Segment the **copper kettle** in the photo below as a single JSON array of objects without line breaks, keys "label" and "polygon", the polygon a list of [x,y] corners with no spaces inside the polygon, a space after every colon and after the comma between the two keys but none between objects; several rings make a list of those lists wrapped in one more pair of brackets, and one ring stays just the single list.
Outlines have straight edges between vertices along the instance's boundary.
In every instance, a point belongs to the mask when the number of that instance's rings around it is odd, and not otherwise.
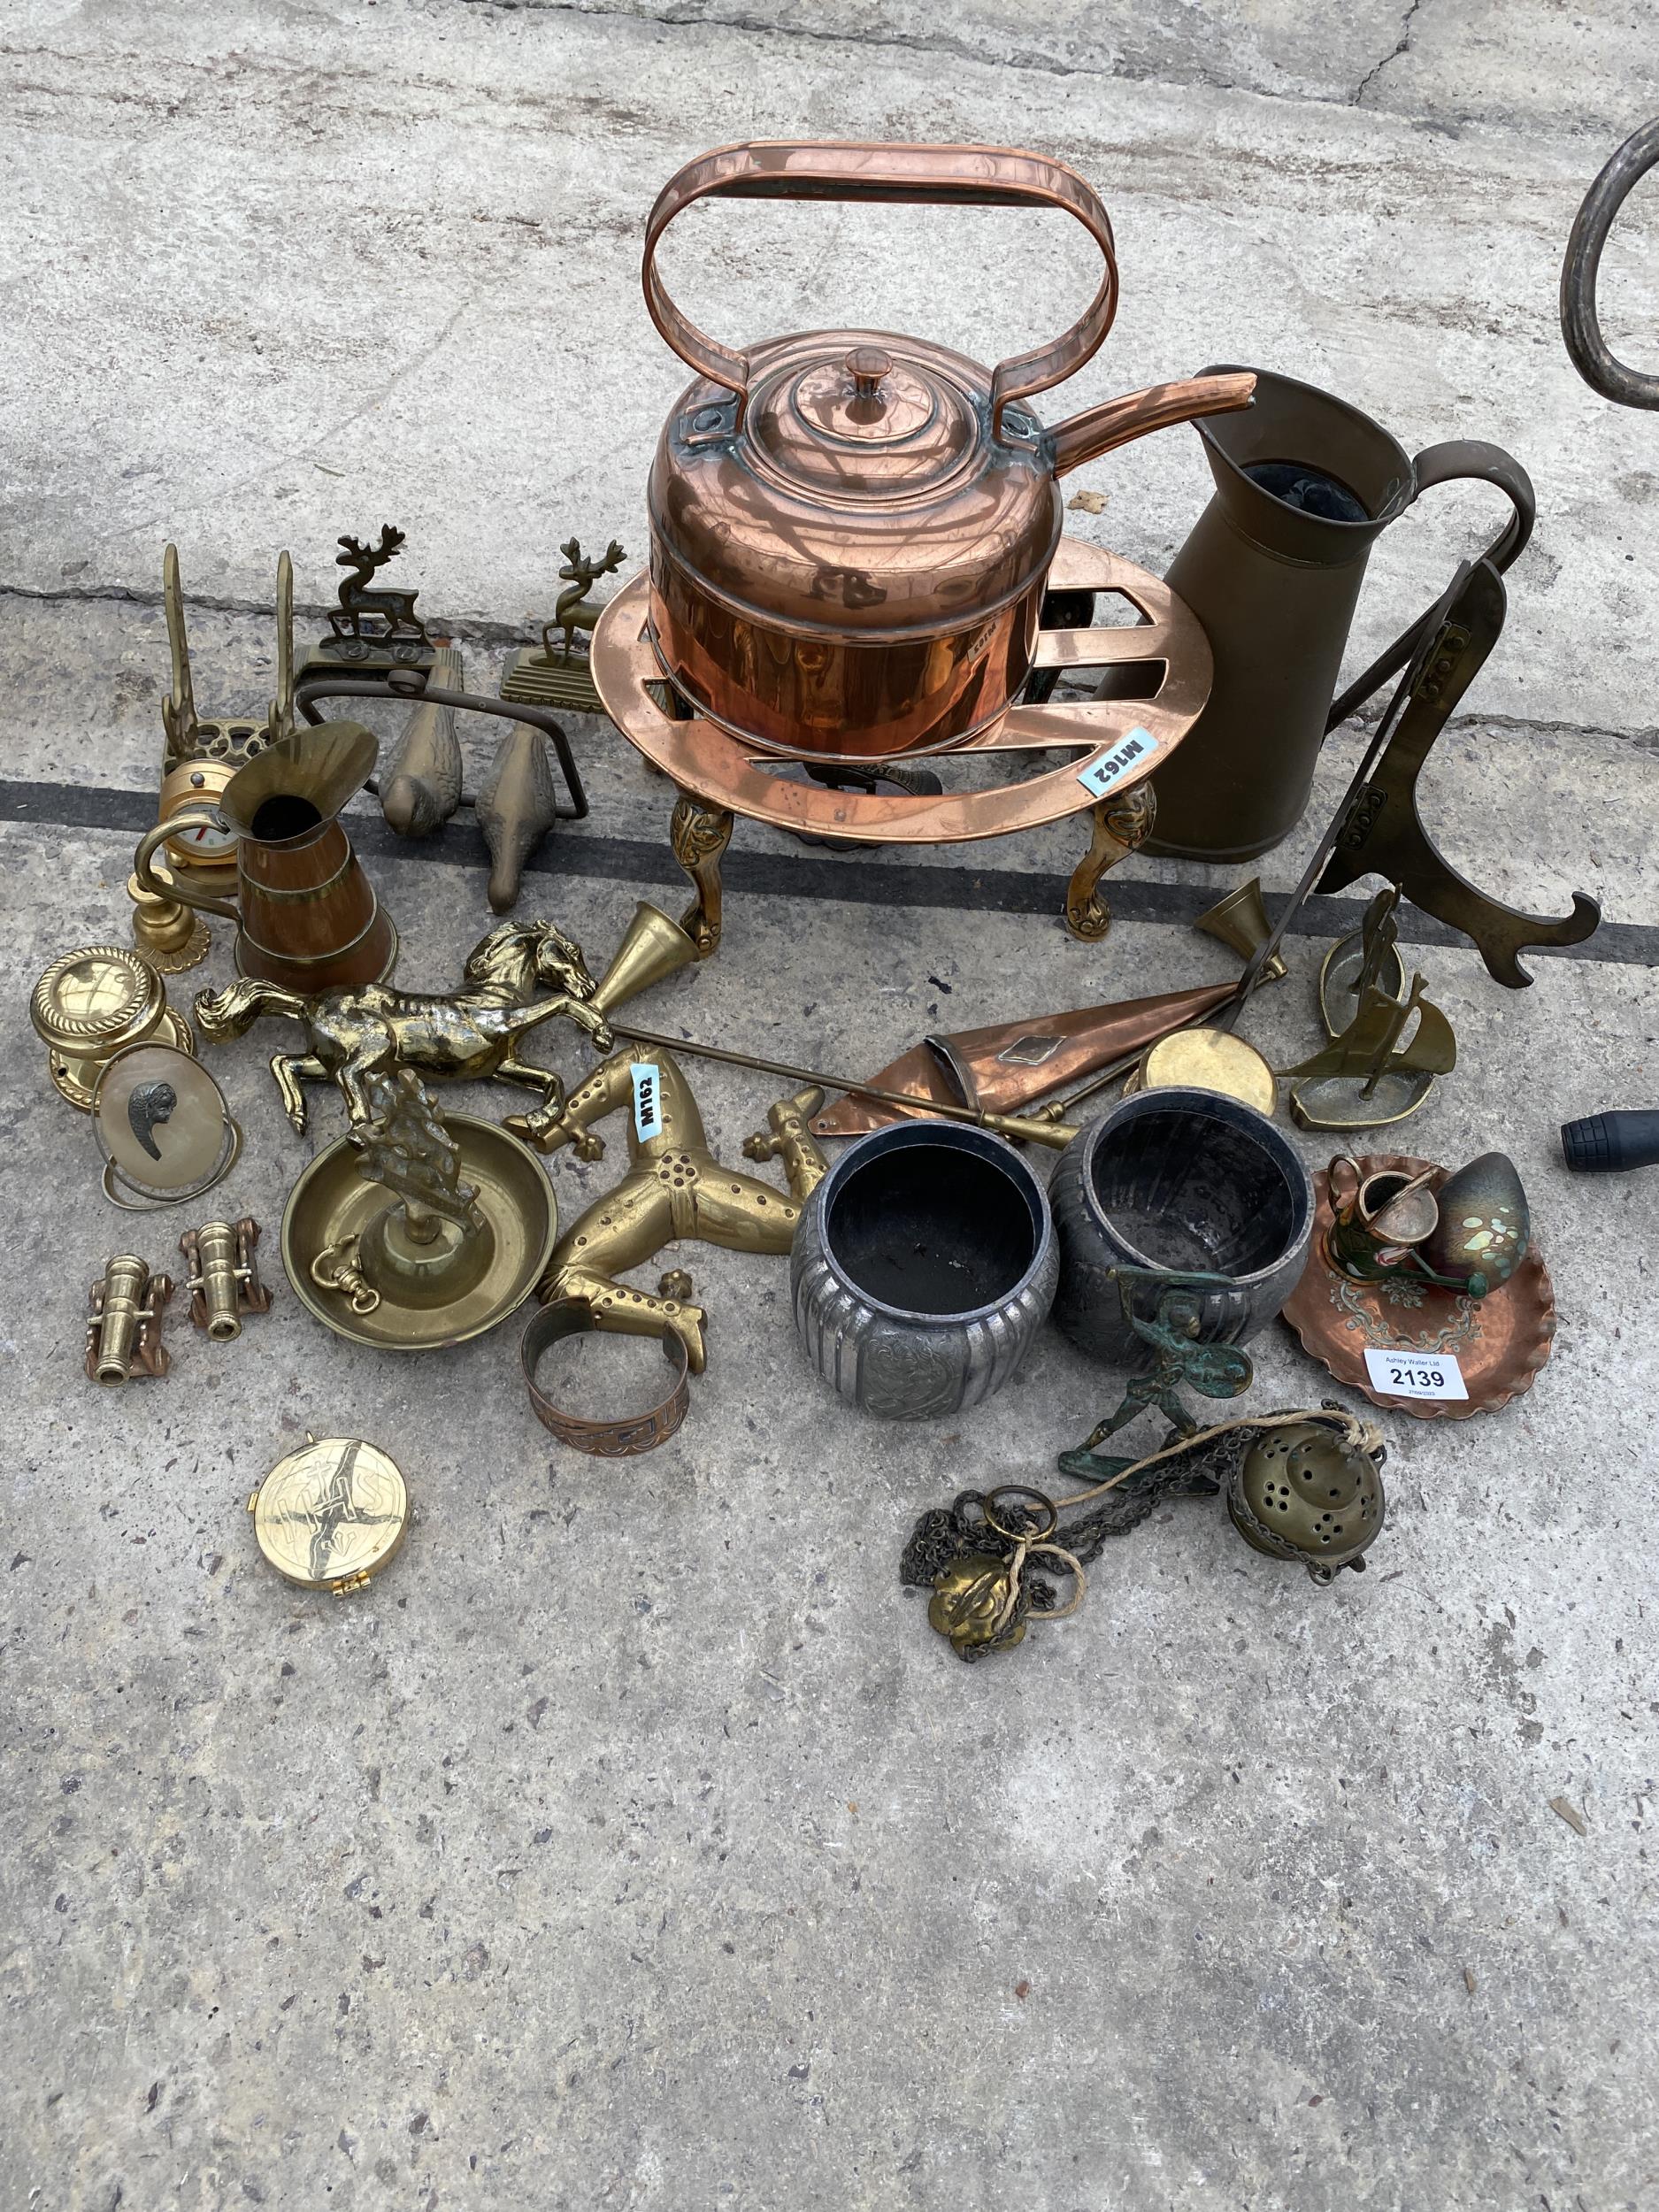
[{"label": "copper kettle", "polygon": [[[1121,396],[1047,430],[1022,402],[1079,371],[1102,345],[1114,318],[1119,289],[1110,219],[1094,190],[1069,166],[1035,153],[972,145],[866,144],[786,141],[735,145],[694,159],[664,187],[648,219],[642,273],[649,311],[664,340],[698,373],[664,424],[649,480],[651,627],[664,673],[694,708],[770,754],[864,760],[966,741],[997,723],[1029,672],[1046,577],[1062,532],[1061,474],[1155,428],[1248,404],[1255,380],[1248,373],[1183,379]],[[734,350],[700,332],[672,302],[654,264],[659,239],[674,215],[703,196],[933,203],[1061,209],[1079,221],[1102,250],[1104,274],[1085,314],[1057,340],[987,368],[923,338],[845,330],[797,334]]]}]

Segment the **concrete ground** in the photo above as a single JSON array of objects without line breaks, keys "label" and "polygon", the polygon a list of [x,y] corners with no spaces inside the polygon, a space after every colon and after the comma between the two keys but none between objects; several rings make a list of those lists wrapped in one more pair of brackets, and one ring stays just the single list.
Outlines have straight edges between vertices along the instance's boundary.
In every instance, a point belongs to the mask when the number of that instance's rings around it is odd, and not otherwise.
[{"label": "concrete ground", "polygon": [[[0,2203],[44,2211],[1029,2206],[1048,2212],[1633,2212],[1659,2203],[1650,1813],[1654,1802],[1655,1178],[1577,1182],[1558,1164],[1561,1119],[1610,1103],[1650,1102],[1659,1057],[1659,426],[1597,400],[1558,342],[1562,242],[1612,146],[1659,105],[1659,28],[1643,0],[718,0],[580,7],[13,0],[0,20],[0,694],[12,987],[4,996],[11,1217]],[[557,544],[619,537],[643,553],[642,485],[657,426],[684,377],[649,326],[636,282],[644,212],[692,153],[749,135],[830,134],[1033,143],[1078,165],[1112,211],[1122,249],[1118,329],[1062,410],[1213,358],[1272,365],[1377,412],[1409,445],[1492,438],[1537,482],[1540,523],[1511,579],[1509,634],[1435,758],[1429,796],[1447,849],[1483,882],[1540,911],[1578,887],[1608,921],[1578,956],[1537,961],[1537,983],[1501,992],[1465,948],[1418,953],[1462,1059],[1403,1135],[1454,1163],[1491,1145],[1520,1164],[1560,1312],[1555,1358],[1508,1411],[1463,1425],[1387,1420],[1390,1516],[1372,1571],[1319,1593],[1184,1506],[1114,1549],[1078,1620],[1037,1632],[1016,1657],[959,1667],[895,1578],[913,1513],[965,1484],[1043,1478],[1113,1398],[1115,1379],[1042,1340],[1027,1372],[958,1422],[879,1426],[842,1409],[804,1368],[781,1263],[681,1250],[712,1313],[711,1358],[668,1446],[607,1467],[559,1448],[533,1421],[517,1373],[517,1329],[410,1362],[352,1350],[308,1320],[279,1278],[284,1194],[340,1110],[320,1095],[307,1141],[288,1129],[260,1034],[211,1056],[248,1132],[245,1158],[212,1200],[149,1222],[118,1217],[98,1192],[87,1126],[56,1101],[25,1002],[58,951],[124,931],[133,837],[151,817],[167,663],[157,586],[164,541],[179,543],[204,710],[258,709],[271,685],[273,571],[292,548],[307,638],[334,590],[334,540],[390,519],[410,534],[405,577],[490,680],[557,591]],[[872,1071],[926,1028],[1171,988],[1229,971],[1188,922],[1237,872],[1135,862],[1102,948],[1064,935],[1056,918],[1077,832],[914,858],[809,852],[740,826],[726,944],[640,1010],[661,1025]],[[922,330],[992,359],[1053,331],[1084,293],[1087,257],[1057,226],[1005,213],[705,209],[664,250],[664,266],[705,327],[736,339],[833,319]],[[134,1243],[157,1265],[209,1210],[253,1210],[278,1285],[270,1316],[211,1348],[176,1317],[167,1381],[100,1394],[80,1372],[83,1287],[110,1252]],[[306,1428],[375,1440],[403,1466],[420,1509],[405,1552],[365,1596],[339,1603],[289,1588],[259,1561],[242,1503]],[[522,909],[577,934],[596,966],[638,897],[677,901],[664,791],[603,724],[574,725],[592,818],[552,840]],[[353,829],[403,930],[403,980],[443,986],[488,921],[474,832],[397,845],[369,803]],[[1161,566],[1204,495],[1196,440],[1175,432],[1086,473],[1109,496],[1079,531]],[[1492,494],[1440,492],[1386,534],[1355,639],[1356,665],[1492,526]],[[1641,197],[1609,254],[1609,329],[1637,357],[1659,358],[1659,224]],[[1316,910],[1251,1033],[1281,1058],[1310,1048],[1316,965],[1341,918]],[[1259,1341],[1257,1405],[1317,1401],[1328,1383],[1278,1327]],[[727,1151],[763,1117],[766,1085],[720,1071],[698,1080]],[[553,1179],[567,1218],[610,1175],[561,1156]],[[1263,873],[1282,889],[1318,810]],[[1328,807],[1355,757],[1332,747],[1319,798]]]}]

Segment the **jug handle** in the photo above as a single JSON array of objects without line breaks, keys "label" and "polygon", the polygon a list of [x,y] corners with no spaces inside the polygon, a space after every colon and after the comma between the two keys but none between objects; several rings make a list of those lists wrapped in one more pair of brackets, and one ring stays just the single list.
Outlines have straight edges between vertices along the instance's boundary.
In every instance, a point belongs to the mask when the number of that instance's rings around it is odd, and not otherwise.
[{"label": "jug handle", "polygon": [[226,826],[217,809],[203,804],[181,808],[144,834],[134,851],[134,872],[141,889],[164,900],[175,900],[196,910],[241,923],[240,910],[234,903],[199,893],[177,876],[165,883],[156,877],[150,864],[158,848],[190,822],[198,822],[222,830]]},{"label": "jug handle", "polygon": [[[1513,512],[1480,557],[1501,572],[1508,569],[1530,541],[1536,516],[1536,496],[1530,476],[1521,463],[1502,448],[1483,440],[1448,441],[1425,449],[1414,457],[1409,506],[1423,491],[1444,483],[1463,480],[1486,481],[1506,493]],[[1384,684],[1398,674],[1416,652],[1440,603],[1438,600],[1386,649],[1334,702],[1325,726],[1327,737]]]},{"label": "jug handle", "polygon": [[1614,152],[1591,185],[1575,219],[1565,251],[1560,285],[1559,319],[1566,350],[1580,375],[1597,393],[1617,403],[1643,409],[1659,408],[1659,375],[1630,369],[1608,346],[1601,327],[1596,296],[1600,260],[1613,223],[1634,185],[1659,161],[1659,121],[1650,121],[1634,133]]},{"label": "jug handle", "polygon": [[1048,433],[1052,442],[1054,472],[1057,476],[1148,434],[1197,417],[1244,409],[1251,404],[1256,380],[1254,373],[1243,372],[1173,380],[1125,395],[1074,416]]},{"label": "jug handle", "polygon": [[937,145],[780,140],[738,143],[707,152],[682,167],[660,192],[647,221],[641,279],[649,311],[663,339],[691,368],[737,395],[736,427],[744,418],[751,373],[749,355],[724,346],[695,326],[672,300],[655,266],[657,244],[670,220],[697,199],[712,196],[1057,208],[1077,219],[1099,247],[1105,265],[1099,288],[1084,313],[1059,339],[1001,362],[992,379],[992,434],[1000,439],[1005,406],[1067,379],[1093,357],[1111,326],[1118,303],[1118,280],[1110,218],[1094,188],[1073,169],[1039,153],[979,145]]}]

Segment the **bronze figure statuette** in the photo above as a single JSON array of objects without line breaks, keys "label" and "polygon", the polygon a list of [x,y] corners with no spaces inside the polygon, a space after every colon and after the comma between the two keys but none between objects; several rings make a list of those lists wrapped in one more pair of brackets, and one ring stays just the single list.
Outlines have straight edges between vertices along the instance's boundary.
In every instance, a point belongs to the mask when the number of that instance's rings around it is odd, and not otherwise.
[{"label": "bronze figure statuette", "polygon": [[383,525],[378,542],[371,547],[349,535],[339,536],[335,565],[347,571],[338,588],[338,607],[329,614],[329,632],[307,659],[311,662],[333,662],[355,669],[426,666],[434,650],[423,622],[414,612],[418,592],[373,584],[377,572],[402,554],[406,534],[388,524]]},{"label": "bronze figure statuette", "polygon": [[593,684],[586,650],[577,652],[578,635],[594,630],[602,608],[588,596],[599,579],[618,569],[626,557],[623,546],[614,538],[597,558],[584,555],[574,536],[559,548],[566,558],[558,573],[567,588],[558,595],[553,620],[543,627],[541,653],[526,648],[511,656],[500,688],[504,701],[532,703],[569,712],[603,714],[604,707]]},{"label": "bronze figure statuette", "polygon": [[365,1078],[366,1118],[307,1166],[290,1192],[281,1231],[284,1263],[296,1293],[315,1317],[342,1336],[376,1349],[416,1350],[457,1344],[492,1328],[524,1301],[546,1266],[557,1233],[553,1191],[533,1154],[507,1132],[467,1116],[440,1117],[433,1096],[407,1066]]},{"label": "bronze figure statuette", "polygon": [[[1512,1210],[1519,1185],[1502,1156],[1486,1156],[1463,1171],[1470,1202],[1459,1209],[1452,1175],[1424,1158],[1386,1155],[1355,1157],[1313,1177],[1317,1212],[1308,1264],[1281,1317],[1308,1350],[1336,1379],[1379,1404],[1420,1418],[1460,1420],[1500,1409],[1529,1389],[1549,1357],[1556,1325],[1554,1289],[1539,1252]],[[1371,1216],[1371,1256],[1337,1225],[1341,1212],[1349,1229],[1367,1211]],[[1484,1232],[1487,1240],[1476,1251],[1457,1248]],[[1346,1271],[1357,1263],[1366,1271],[1361,1279]]]},{"label": "bronze figure statuette", "polygon": [[247,1501],[260,1552],[277,1572],[292,1584],[342,1596],[360,1591],[397,1554],[406,1534],[411,1511],[402,1472],[386,1452],[358,1439],[308,1437],[305,1446],[279,1460]]},{"label": "bronze figure statuette", "polygon": [[243,1315],[269,1311],[273,1295],[260,1280],[255,1252],[261,1232],[254,1217],[244,1217],[234,1223],[218,1219],[182,1233],[179,1242],[187,1267],[186,1286],[191,1322],[215,1341],[229,1341],[240,1336]]},{"label": "bronze figure statuette", "polygon": [[683,1301],[633,1289],[616,1279],[651,1258],[671,1241],[688,1238],[748,1253],[785,1255],[790,1249],[802,1204],[827,1167],[807,1126],[807,1118],[822,1102],[816,1087],[776,1102],[768,1111],[768,1130],[744,1147],[750,1157],[781,1159],[789,1194],[720,1164],[710,1148],[690,1085],[669,1053],[657,1048],[648,1060],[626,1050],[605,1063],[563,1102],[510,1120],[507,1125],[547,1153],[568,1144],[586,1161],[602,1157],[604,1144],[591,1125],[626,1106],[629,1172],[612,1191],[589,1207],[559,1241],[539,1289],[544,1302],[572,1299],[586,1302],[598,1328],[635,1334],[674,1334],[682,1340],[694,1373],[705,1368],[704,1310]]},{"label": "bronze figure statuette", "polygon": [[[410,711],[403,735],[378,780],[377,795],[387,825],[398,835],[420,839],[434,834],[456,811],[462,801],[463,763],[453,704],[434,703],[423,694]],[[431,680],[442,691],[459,691],[464,686],[464,665],[460,651],[446,645],[434,648],[430,663]]]},{"label": "bronze figure statuette", "polygon": [[[601,1013],[595,1010],[595,988],[579,945],[546,921],[501,923],[478,942],[465,962],[464,987],[451,994],[409,994],[379,983],[322,992],[311,996],[246,979],[218,993],[199,995],[194,1010],[204,1036],[215,1043],[240,1037],[259,1018],[279,1016],[298,1022],[305,1035],[303,1051],[274,1055],[270,1064],[291,1123],[303,1134],[308,1119],[302,1083],[331,1080],[339,1087],[354,1130],[369,1117],[369,1079],[406,1067],[429,1080],[502,1080],[537,1089],[555,1107],[564,1095],[559,1077],[518,1056],[518,1040],[548,1020],[567,1018],[586,1032],[598,1050],[608,1050],[613,1040]],[[554,994],[531,1003],[538,987]]]},{"label": "bronze figure statuette", "polygon": [[173,1281],[165,1274],[151,1275],[146,1262],[134,1255],[120,1255],[108,1260],[104,1274],[89,1286],[84,1369],[88,1378],[105,1388],[122,1386],[134,1374],[158,1379],[166,1375],[171,1359],[161,1340],[164,1311],[173,1294]]},{"label": "bronze figure statuette", "polygon": [[[664,1394],[643,1413],[604,1418],[586,1418],[564,1411],[541,1386],[540,1370],[554,1343],[603,1327],[588,1297],[559,1299],[541,1308],[527,1325],[521,1346],[521,1360],[533,1409],[542,1425],[563,1442],[592,1456],[610,1459],[636,1456],[665,1442],[681,1426],[689,1406],[688,1356],[684,1336],[666,1329],[660,1339],[669,1371]],[[678,1282],[665,1276],[660,1286],[662,1294],[681,1302],[690,1295],[689,1277]]]},{"label": "bronze figure statuette", "polygon": [[[1249,1356],[1233,1342],[1200,1341],[1205,1291],[1234,1289],[1233,1277],[1204,1271],[1118,1266],[1108,1271],[1116,1280],[1124,1321],[1151,1355],[1145,1370],[1132,1378],[1118,1407],[1091,1432],[1080,1451],[1064,1455],[1060,1464],[1067,1473],[1096,1476],[1102,1471],[1094,1457],[1099,1444],[1154,1407],[1181,1439],[1196,1435],[1199,1425],[1179,1395],[1184,1387],[1212,1400],[1240,1396],[1254,1382],[1254,1366]],[[1156,1297],[1156,1311],[1149,1318],[1138,1310],[1141,1297]]]}]

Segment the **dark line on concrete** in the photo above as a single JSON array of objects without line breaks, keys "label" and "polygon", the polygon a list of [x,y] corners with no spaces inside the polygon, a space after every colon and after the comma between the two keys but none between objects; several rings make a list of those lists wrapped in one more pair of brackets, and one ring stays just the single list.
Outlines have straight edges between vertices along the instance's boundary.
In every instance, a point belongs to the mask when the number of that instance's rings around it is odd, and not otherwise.
[{"label": "dark line on concrete", "polygon": [[[977,912],[1030,915],[1059,923],[1066,882],[1061,874],[998,868],[871,862],[856,853],[747,851],[728,849],[722,871],[732,895]],[[118,832],[137,837],[156,819],[151,795],[108,787],[0,779],[0,820],[42,828]],[[562,825],[525,866],[526,878],[565,878],[690,889],[664,841],[603,836]],[[429,841],[397,838],[376,813],[350,817],[352,840],[365,855],[471,868],[483,864],[481,841],[467,816],[453,821]],[[1189,926],[1220,895],[1215,887],[1127,880],[1110,875],[1103,885],[1112,912],[1123,920]],[[1659,967],[1659,926],[1604,921],[1594,937],[1577,946],[1532,949],[1523,958],[1555,956],[1618,965]],[[1333,936],[1359,926],[1366,902],[1350,898],[1319,898],[1295,918],[1291,934],[1312,938]],[[1407,904],[1399,911],[1402,943],[1468,949],[1465,937]],[[1276,919],[1288,901],[1284,894],[1268,894],[1267,910]]]}]

